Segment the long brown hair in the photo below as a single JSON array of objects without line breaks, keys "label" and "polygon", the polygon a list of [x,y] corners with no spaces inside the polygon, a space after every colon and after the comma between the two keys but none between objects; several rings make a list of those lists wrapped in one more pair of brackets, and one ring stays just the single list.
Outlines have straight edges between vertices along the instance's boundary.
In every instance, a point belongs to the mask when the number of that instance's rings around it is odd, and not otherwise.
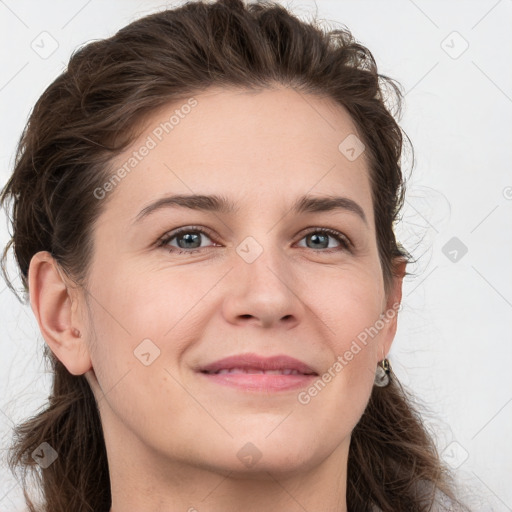
[{"label": "long brown hair", "polygon": [[[330,98],[348,110],[360,133],[368,154],[379,255],[387,290],[395,273],[397,260],[411,258],[395,239],[393,228],[403,204],[405,187],[400,160],[406,138],[390,109],[389,97],[399,115],[402,96],[398,83],[379,73],[371,52],[356,41],[346,27],[326,31],[315,21],[304,23],[282,6],[268,2],[245,4],[240,0],[220,0],[214,3],[192,2],[136,20],[109,38],[87,44],[72,55],[67,68],[45,91],[36,104],[20,140],[13,173],[1,193],[1,206],[12,200],[12,237],[2,253],[2,272],[13,292],[4,261],[12,246],[26,295],[29,263],[36,251],[48,251],[78,286],[85,286],[92,248],[92,227],[109,199],[99,201],[92,192],[110,179],[109,161],[133,141],[144,118],[163,105],[216,86],[267,88],[280,84],[300,92]],[[8,462],[13,472],[20,468],[24,484],[29,473],[36,477],[43,499],[42,505],[34,505],[25,484],[24,493],[30,512],[108,511],[112,502],[107,457],[97,404],[84,375],[72,376],[46,345],[44,353],[53,373],[53,385],[47,406],[39,413],[15,428],[15,439]],[[347,503],[349,511],[366,511],[377,505],[383,512],[430,511],[436,489],[453,498],[449,476],[442,465],[433,442],[406,393],[394,377],[387,387],[374,387],[365,412],[352,433],[348,464]],[[55,462],[41,472],[30,454],[44,441],[60,454]]]}]

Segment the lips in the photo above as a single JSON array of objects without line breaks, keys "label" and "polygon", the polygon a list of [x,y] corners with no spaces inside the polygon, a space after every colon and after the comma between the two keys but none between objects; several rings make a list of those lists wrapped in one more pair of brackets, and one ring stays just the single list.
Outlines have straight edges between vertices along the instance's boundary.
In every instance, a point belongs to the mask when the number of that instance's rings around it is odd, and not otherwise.
[{"label": "lips", "polygon": [[281,355],[270,357],[263,357],[256,354],[241,354],[219,360],[205,366],[201,367],[199,371],[208,374],[257,374],[280,375],[318,375],[311,367],[301,361],[289,356]]}]

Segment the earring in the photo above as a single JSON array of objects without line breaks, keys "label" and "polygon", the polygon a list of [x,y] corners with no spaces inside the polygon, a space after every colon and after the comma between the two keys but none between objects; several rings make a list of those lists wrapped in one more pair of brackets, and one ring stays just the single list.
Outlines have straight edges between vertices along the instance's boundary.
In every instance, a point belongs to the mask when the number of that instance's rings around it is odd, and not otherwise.
[{"label": "earring", "polygon": [[390,381],[391,366],[388,360],[385,358],[378,364],[374,380],[374,384],[379,387],[384,387],[388,385]]}]

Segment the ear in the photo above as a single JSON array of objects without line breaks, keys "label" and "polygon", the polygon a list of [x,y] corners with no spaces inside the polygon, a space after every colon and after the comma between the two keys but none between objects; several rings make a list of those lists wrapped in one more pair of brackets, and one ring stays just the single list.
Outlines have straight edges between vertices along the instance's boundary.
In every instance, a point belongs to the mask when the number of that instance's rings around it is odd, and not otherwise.
[{"label": "ear", "polygon": [[386,298],[385,308],[383,312],[383,319],[385,326],[382,333],[380,342],[381,344],[379,358],[388,354],[397,331],[397,321],[399,308],[401,304],[403,279],[406,273],[407,260],[400,258],[394,262],[394,267],[393,276],[389,292]]},{"label": "ear", "polygon": [[77,303],[76,297],[68,289],[66,278],[62,275],[57,263],[48,251],[40,251],[33,256],[30,263],[28,276],[30,303],[43,337],[53,353],[73,375],[81,375],[91,369],[92,365],[84,335],[80,337],[79,332],[86,332],[75,307]]}]

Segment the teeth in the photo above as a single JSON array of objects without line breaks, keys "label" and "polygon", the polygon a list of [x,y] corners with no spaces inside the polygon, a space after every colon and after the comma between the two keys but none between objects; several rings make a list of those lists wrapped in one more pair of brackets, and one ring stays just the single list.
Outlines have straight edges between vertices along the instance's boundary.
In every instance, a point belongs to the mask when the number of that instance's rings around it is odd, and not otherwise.
[{"label": "teeth", "polygon": [[238,374],[242,373],[246,374],[250,373],[251,374],[260,374],[283,375],[300,375],[301,373],[294,369],[272,370],[266,370],[246,368],[234,368],[232,369],[222,369],[213,373],[220,374]]}]

